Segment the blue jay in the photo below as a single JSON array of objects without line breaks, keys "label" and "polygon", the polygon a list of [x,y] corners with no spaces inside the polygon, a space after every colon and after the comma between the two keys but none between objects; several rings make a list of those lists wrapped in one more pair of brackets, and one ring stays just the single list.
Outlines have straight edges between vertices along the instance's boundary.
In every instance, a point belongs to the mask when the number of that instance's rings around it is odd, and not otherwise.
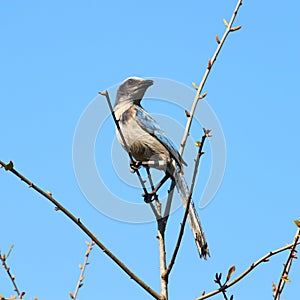
[{"label": "blue jay", "polygon": [[[160,170],[164,170],[170,177],[174,179],[180,198],[185,208],[189,195],[189,190],[183,175],[183,165],[186,165],[173,142],[167,136],[150,114],[143,109],[141,105],[141,101],[148,87],[152,86],[154,81],[136,77],[129,77],[118,88],[114,110],[115,116],[126,144],[125,144],[118,130],[116,131],[119,142],[126,151],[130,151],[131,155],[139,162],[144,163],[149,163],[149,166]],[[201,226],[200,221],[193,202],[191,202],[189,210],[188,219],[200,256],[206,258],[209,253],[206,240]]]}]

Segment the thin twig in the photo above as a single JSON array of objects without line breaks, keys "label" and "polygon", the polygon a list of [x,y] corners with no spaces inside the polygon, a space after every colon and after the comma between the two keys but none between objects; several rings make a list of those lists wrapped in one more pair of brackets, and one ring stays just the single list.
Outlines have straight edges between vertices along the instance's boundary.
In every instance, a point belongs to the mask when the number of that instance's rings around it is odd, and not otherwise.
[{"label": "thin twig", "polygon": [[79,291],[80,288],[82,287],[84,278],[84,273],[86,268],[89,263],[88,260],[91,250],[92,250],[95,243],[94,241],[89,241],[91,242],[87,242],[88,248],[85,253],[85,258],[82,266],[80,263],[79,267],[81,270],[79,278],[75,289],[74,293],[71,293],[70,291],[70,296],[72,300],[75,300]]},{"label": "thin twig", "polygon": [[223,296],[225,300],[228,300],[228,298],[226,294],[226,290],[222,288],[224,287],[220,284],[222,283],[218,283],[220,287],[220,288],[222,291]]},{"label": "thin twig", "polygon": [[288,276],[291,265],[294,258],[296,258],[295,251],[296,253],[296,247],[299,242],[298,243],[300,236],[300,228],[298,227],[294,240],[290,249],[289,255],[285,264],[284,263],[284,268],[282,273],[278,284],[276,290],[274,294],[274,300],[279,300],[280,298],[280,296],[285,285],[285,283],[289,281]]},{"label": "thin twig", "polygon": [[59,210],[75,223],[89,238],[93,240],[98,247],[110,258],[132,279],[156,299],[161,299],[161,295],[155,291],[136,275],[119,259],[110,251],[105,247],[103,243],[98,240],[94,234],[85,226],[79,218],[77,218],[55,199],[50,192],[46,192],[34,184],[28,179],[20,173],[14,169],[12,161],[8,164],[6,164],[0,160],[0,165],[5,168],[5,170],[9,171],[26,183],[29,187],[33,189],[46,198],[55,205],[55,209]]},{"label": "thin twig", "polygon": [[228,35],[232,31],[232,26],[239,9],[242,4],[242,0],[239,0],[236,6],[230,21],[226,26],[226,30],[223,35],[221,41],[218,41],[218,45],[216,50],[214,54],[211,59],[210,59],[202,80],[199,85],[193,102],[192,107],[189,113],[189,117],[188,117],[186,126],[181,143],[180,147],[179,152],[181,155],[183,154],[187,139],[189,135],[190,129],[195,112],[198,102],[202,97],[200,96],[203,88],[210,72],[223,45]]},{"label": "thin twig", "polygon": [[[188,117],[185,129],[182,140],[180,146],[179,152],[182,157],[184,151],[187,139],[189,135],[190,130],[193,119],[197,105],[200,99],[204,98],[206,94],[201,95],[202,91],[211,69],[228,35],[232,31],[232,26],[239,9],[242,4],[242,0],[239,0],[236,6],[230,21],[227,25],[227,28],[223,35],[221,41],[217,40],[218,44],[217,48],[211,59],[209,60],[208,65],[201,81],[198,87],[190,112],[188,113]],[[170,185],[167,204],[168,210],[166,209],[165,215],[169,213],[173,197],[174,187],[174,182],[172,181]],[[236,30],[240,28],[239,26]],[[176,254],[175,257],[176,259]]]},{"label": "thin twig", "polygon": [[[196,298],[196,300],[201,300],[209,298],[217,294],[222,292],[223,290],[228,288],[234,285],[235,284],[247,275],[260,264],[264,262],[268,262],[270,257],[275,255],[281,252],[285,251],[294,247],[294,243],[292,243],[273,251],[271,251],[261,258],[255,262],[251,264],[252,265],[248,268],[238,276],[227,284],[225,285],[221,288],[213,291],[209,293],[205,294],[200,297]],[[298,240],[297,245],[300,244],[300,240],[299,242]]]},{"label": "thin twig", "polygon": [[[168,281],[161,275],[165,272],[166,268],[166,261],[165,238],[165,232],[167,219],[166,218],[162,218],[161,213],[161,204],[158,198],[158,196],[155,192],[154,199],[156,203],[156,209],[152,201],[149,203],[154,214],[156,218],[157,222],[158,233],[157,236],[159,246],[159,250],[160,272],[160,277],[161,293],[162,299],[167,300],[168,298]],[[146,166],[147,176],[148,174],[148,179],[150,183],[152,191],[154,191],[155,190],[154,185],[152,178],[151,173],[148,166]]]},{"label": "thin twig", "polygon": [[168,197],[165,210],[164,214],[164,218],[167,220],[169,216],[171,208],[172,201],[175,188],[176,184],[175,186],[175,182],[172,178],[171,181],[170,187],[168,191]]},{"label": "thin twig", "polygon": [[[158,197],[157,193],[155,191],[154,198],[156,206],[156,210],[152,205],[152,202],[150,202],[151,207],[156,218],[157,221],[160,217],[161,219],[161,204]],[[146,168],[146,170],[148,178],[152,191],[152,193],[155,189],[151,174],[150,169],[147,165]]]},{"label": "thin twig", "polygon": [[166,269],[166,259],[165,238],[165,232],[166,224],[164,218],[160,218],[162,219],[157,220],[158,228],[158,234],[157,236],[159,245],[159,249],[160,269],[160,277],[161,293],[162,299],[167,300],[168,298],[168,278],[162,275],[165,273]]},{"label": "thin twig", "polygon": [[14,287],[14,291],[15,291],[19,298],[19,299],[23,299],[24,294],[25,296],[25,292],[20,292],[20,291],[17,285],[15,280],[15,276],[10,272],[10,268],[11,267],[7,266],[6,261],[10,253],[13,246],[12,246],[7,255],[6,254],[2,254],[0,250],[0,259],[2,263],[3,268],[5,269],[8,276]]},{"label": "thin twig", "polygon": [[214,282],[219,285],[220,289],[222,292],[223,296],[225,300],[228,300],[228,298],[226,294],[227,291],[226,290],[224,287],[228,281],[227,279],[226,281],[223,285],[221,281],[222,274],[220,273],[219,275],[217,272],[215,278]]},{"label": "thin twig", "polygon": [[198,169],[200,161],[201,156],[204,154],[203,149],[204,144],[207,137],[210,137],[210,130],[208,130],[204,128],[204,133],[201,140],[197,154],[197,159],[196,157],[195,163],[191,186],[190,189],[190,193],[187,202],[184,214],[176,244],[173,253],[168,267],[163,275],[164,277],[168,278],[169,275],[172,269],[174,264],[180,247],[184,232],[185,226],[187,219],[189,211],[190,204],[192,199],[192,196],[198,172]]},{"label": "thin twig", "polygon": [[149,204],[152,210],[154,215],[155,215],[156,220],[162,219],[161,218],[161,216],[159,212],[158,213],[158,208],[154,206],[155,205],[151,202],[149,202]]},{"label": "thin twig", "polygon": [[229,300],[226,294],[226,290],[222,290],[222,293],[225,300]]}]

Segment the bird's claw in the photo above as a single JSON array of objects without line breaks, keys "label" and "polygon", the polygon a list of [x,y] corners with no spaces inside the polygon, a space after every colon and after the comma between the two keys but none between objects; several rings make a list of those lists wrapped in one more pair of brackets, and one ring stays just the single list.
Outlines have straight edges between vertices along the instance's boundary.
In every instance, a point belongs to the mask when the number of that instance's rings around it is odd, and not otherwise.
[{"label": "bird's claw", "polygon": [[142,195],[144,199],[145,203],[149,203],[155,201],[153,200],[157,199],[157,195],[155,189],[154,191],[145,193],[143,194]]},{"label": "bird's claw", "polygon": [[131,173],[135,173],[140,167],[142,164],[142,162],[140,161],[131,161],[130,164],[130,171]]}]

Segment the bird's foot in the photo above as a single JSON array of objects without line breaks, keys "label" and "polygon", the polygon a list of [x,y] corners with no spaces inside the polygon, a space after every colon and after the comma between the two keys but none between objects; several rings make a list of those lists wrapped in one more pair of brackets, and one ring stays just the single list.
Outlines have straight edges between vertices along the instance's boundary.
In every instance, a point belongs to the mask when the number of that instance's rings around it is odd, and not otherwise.
[{"label": "bird's foot", "polygon": [[142,194],[142,195],[144,199],[145,203],[149,203],[152,202],[157,199],[158,195],[157,197],[156,190],[153,191],[149,192]]},{"label": "bird's foot", "polygon": [[130,164],[130,172],[133,173],[134,173],[141,167],[142,163],[141,161],[131,161]]}]

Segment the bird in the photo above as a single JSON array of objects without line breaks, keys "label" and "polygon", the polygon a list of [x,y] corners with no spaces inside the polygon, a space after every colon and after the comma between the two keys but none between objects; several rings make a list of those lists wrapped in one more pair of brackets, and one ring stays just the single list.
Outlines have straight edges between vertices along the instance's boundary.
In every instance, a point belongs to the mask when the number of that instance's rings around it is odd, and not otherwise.
[{"label": "bird", "polygon": [[[185,209],[189,197],[190,197],[189,189],[184,177],[184,170],[185,162],[179,153],[174,143],[161,128],[155,119],[142,107],[141,102],[147,89],[154,84],[153,80],[133,76],[126,79],[122,82],[118,88],[115,103],[113,110],[118,125],[116,129],[117,138],[122,147],[138,162],[143,163],[149,162],[149,166],[156,169],[165,171],[167,175],[174,180],[182,203]],[[206,259],[210,254],[204,233],[193,201],[190,201],[188,216],[188,221],[193,234],[200,257]]]}]

